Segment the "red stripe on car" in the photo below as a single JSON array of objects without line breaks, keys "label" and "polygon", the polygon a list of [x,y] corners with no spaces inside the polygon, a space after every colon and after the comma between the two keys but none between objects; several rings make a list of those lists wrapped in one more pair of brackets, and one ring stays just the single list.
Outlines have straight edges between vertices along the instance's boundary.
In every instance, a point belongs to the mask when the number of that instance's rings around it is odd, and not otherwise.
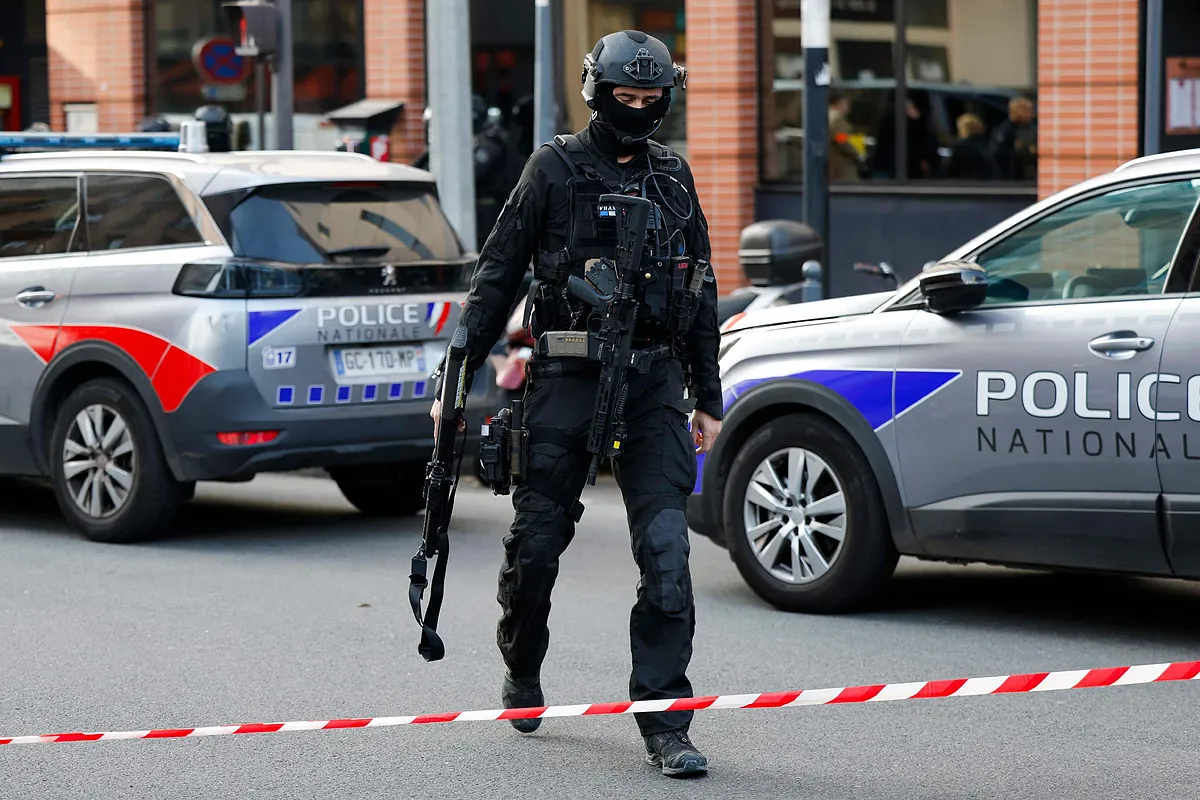
[{"label": "red stripe on car", "polygon": [[440,334],[444,327],[449,317],[451,309],[450,303],[444,303],[435,329],[435,335]]},{"label": "red stripe on car", "polygon": [[214,367],[155,334],[129,327],[96,325],[65,325],[60,328],[56,326],[11,326],[13,331],[46,363],[74,344],[87,341],[103,341],[116,347],[131,357],[148,377],[164,410],[169,413],[177,410],[185,398],[201,379],[216,371]]}]

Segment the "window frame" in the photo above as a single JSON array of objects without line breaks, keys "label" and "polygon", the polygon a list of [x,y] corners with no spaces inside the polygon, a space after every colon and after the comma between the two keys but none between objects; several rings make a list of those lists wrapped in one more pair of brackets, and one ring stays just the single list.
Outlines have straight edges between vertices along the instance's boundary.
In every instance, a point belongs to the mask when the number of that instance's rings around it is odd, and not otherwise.
[{"label": "window frame", "polygon": [[174,193],[184,211],[188,216],[200,237],[199,241],[190,243],[150,245],[112,249],[94,249],[92,245],[91,226],[90,221],[85,227],[84,237],[87,254],[135,253],[156,250],[174,251],[179,249],[208,247],[217,244],[225,244],[224,238],[193,193],[189,191],[179,176],[164,172],[124,169],[98,169],[88,168],[81,173],[81,198],[82,218],[86,219],[91,215],[88,206],[88,178],[93,175],[157,179],[165,181]]},{"label": "window frame", "polygon": [[[1176,247],[1162,292],[1157,294],[1125,295],[1094,297],[1063,298],[1052,300],[1030,300],[983,304],[976,307],[972,311],[1032,306],[1057,306],[1125,301],[1185,295],[1200,277],[1200,203],[1200,196],[1192,209]],[[958,257],[951,259],[976,263],[975,259],[984,251],[1061,211],[1084,202],[1109,194],[1157,184],[1200,180],[1200,170],[1194,169],[1175,173],[1147,176],[1105,184],[1071,196],[1005,229]],[[924,307],[918,276],[908,291],[881,311],[908,310]],[[1173,284],[1185,288],[1166,291]],[[1187,272],[1179,275],[1181,268]],[[1190,265],[1182,266],[1190,260]]]},{"label": "window frame", "polygon": [[[75,170],[8,171],[0,175],[0,186],[7,180],[59,178],[75,179],[77,212],[75,224],[64,252],[16,256],[0,255],[0,264],[16,261],[39,260],[77,256],[86,252],[87,233],[85,224],[86,212],[84,201],[83,172]],[[85,244],[83,250],[78,246],[81,241]]]}]

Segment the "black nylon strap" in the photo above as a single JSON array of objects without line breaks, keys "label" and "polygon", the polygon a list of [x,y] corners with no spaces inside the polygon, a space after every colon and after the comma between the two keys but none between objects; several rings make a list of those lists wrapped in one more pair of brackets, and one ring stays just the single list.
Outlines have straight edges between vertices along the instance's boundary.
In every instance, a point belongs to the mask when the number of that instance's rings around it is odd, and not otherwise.
[{"label": "black nylon strap", "polygon": [[[458,454],[454,480],[446,506],[445,518],[439,522],[436,562],[432,582],[427,581],[427,559],[422,546],[411,561],[409,600],[415,619],[422,630],[418,651],[425,660],[430,662],[442,659],[445,654],[444,643],[436,631],[444,594],[444,582],[449,552],[448,528],[461,473],[462,459],[467,434],[464,428]],[[431,588],[429,602],[425,613],[422,617],[420,605],[426,587]]]},{"label": "black nylon strap", "polygon": [[444,583],[449,547],[449,536],[444,530],[439,536],[437,561],[435,567],[428,606],[423,619],[420,609],[420,605],[425,588],[430,585],[426,578],[427,560],[422,551],[413,557],[410,578],[409,600],[416,620],[422,630],[418,651],[425,660],[430,662],[442,659],[445,654],[444,643],[436,631],[441,606],[444,595]]},{"label": "black nylon strap", "polygon": [[621,184],[621,173],[606,163],[597,164],[591,157],[587,150],[574,134],[559,134],[549,143],[555,150],[570,166],[574,175],[577,177],[582,173],[585,177],[602,182],[610,191],[617,192]]}]

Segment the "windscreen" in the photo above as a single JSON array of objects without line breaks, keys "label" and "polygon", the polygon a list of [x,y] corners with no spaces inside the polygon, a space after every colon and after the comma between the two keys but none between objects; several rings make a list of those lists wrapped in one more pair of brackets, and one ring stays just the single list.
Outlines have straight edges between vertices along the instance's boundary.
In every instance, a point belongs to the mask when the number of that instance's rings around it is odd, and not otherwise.
[{"label": "windscreen", "polygon": [[303,265],[308,282],[327,285],[321,293],[387,293],[439,289],[466,290],[472,266],[429,185],[392,182],[278,184],[259,187],[229,206],[232,197],[208,197],[209,206],[221,220],[236,257]]}]

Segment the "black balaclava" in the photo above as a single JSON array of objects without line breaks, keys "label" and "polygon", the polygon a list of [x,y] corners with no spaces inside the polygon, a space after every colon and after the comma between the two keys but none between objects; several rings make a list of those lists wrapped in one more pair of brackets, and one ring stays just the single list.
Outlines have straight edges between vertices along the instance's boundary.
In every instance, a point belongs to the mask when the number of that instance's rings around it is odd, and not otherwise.
[{"label": "black balaclava", "polygon": [[644,108],[629,107],[614,98],[612,85],[600,85],[596,98],[596,113],[590,125],[595,143],[603,150],[621,156],[638,154],[646,148],[646,141],[656,131],[667,111],[668,104],[665,96]]}]

